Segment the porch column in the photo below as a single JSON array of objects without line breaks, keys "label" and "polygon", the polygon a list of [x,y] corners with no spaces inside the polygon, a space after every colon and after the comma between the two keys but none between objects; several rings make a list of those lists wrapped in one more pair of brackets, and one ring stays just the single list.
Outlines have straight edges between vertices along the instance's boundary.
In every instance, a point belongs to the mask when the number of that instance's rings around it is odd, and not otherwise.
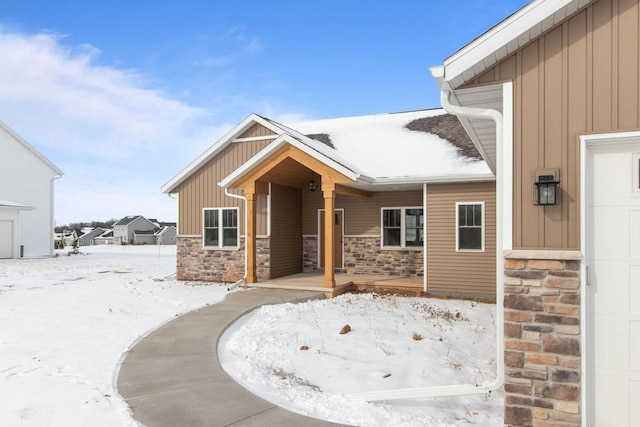
[{"label": "porch column", "polygon": [[247,283],[257,283],[256,266],[256,196],[255,192],[249,192],[245,191],[246,205],[246,213],[247,217],[246,221],[245,240],[246,262],[246,279]]},{"label": "porch column", "polygon": [[334,232],[335,224],[334,220],[335,200],[335,184],[331,182],[324,183],[324,176],[323,179],[322,188],[324,199],[324,210],[325,214],[324,223],[324,252],[325,270],[324,287],[329,288],[335,287],[334,258]]}]

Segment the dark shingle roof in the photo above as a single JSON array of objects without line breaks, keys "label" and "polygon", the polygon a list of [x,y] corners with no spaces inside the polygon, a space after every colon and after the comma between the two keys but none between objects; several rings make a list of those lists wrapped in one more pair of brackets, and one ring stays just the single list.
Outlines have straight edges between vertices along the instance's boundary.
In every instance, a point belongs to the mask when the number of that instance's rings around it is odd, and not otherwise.
[{"label": "dark shingle roof", "polygon": [[414,120],[406,125],[407,129],[414,131],[428,132],[434,134],[456,146],[461,154],[468,157],[480,160],[483,159],[476,148],[462,125],[456,116],[448,114],[426,117]]}]

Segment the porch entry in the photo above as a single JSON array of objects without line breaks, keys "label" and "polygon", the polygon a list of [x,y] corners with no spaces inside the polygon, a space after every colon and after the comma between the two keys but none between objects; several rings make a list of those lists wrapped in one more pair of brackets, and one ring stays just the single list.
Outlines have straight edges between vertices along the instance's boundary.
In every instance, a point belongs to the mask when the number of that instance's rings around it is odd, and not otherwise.
[{"label": "porch entry", "polygon": [[[343,268],[343,258],[344,246],[343,242],[344,238],[344,209],[334,209],[334,264],[335,268]],[[324,209],[320,209],[318,212],[318,237],[319,267],[321,268],[325,266],[324,236]]]},{"label": "porch entry", "polygon": [[585,217],[586,239],[585,253],[587,269],[586,281],[587,377],[588,397],[587,408],[590,426],[640,426],[640,147],[640,134],[632,136],[611,136],[601,141],[595,141],[587,146],[586,154]]}]

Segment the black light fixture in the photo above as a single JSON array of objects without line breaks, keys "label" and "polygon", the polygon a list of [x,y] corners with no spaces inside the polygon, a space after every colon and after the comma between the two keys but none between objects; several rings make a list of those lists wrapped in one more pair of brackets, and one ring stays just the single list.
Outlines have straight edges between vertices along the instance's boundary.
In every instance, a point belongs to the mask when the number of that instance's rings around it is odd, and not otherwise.
[{"label": "black light fixture", "polygon": [[559,182],[554,174],[546,174],[544,175],[538,175],[535,183],[536,189],[536,204],[545,206],[550,205],[557,205],[557,189]]},{"label": "black light fixture", "polygon": [[314,178],[313,173],[312,171],[312,177],[310,181],[309,181],[307,185],[307,189],[312,192],[316,191],[318,187],[318,185]]}]

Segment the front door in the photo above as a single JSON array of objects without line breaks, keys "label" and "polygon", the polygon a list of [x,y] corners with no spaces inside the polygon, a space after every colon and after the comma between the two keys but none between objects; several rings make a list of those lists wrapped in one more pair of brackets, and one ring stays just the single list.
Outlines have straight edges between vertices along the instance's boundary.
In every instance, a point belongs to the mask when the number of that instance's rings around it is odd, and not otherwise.
[{"label": "front door", "polygon": [[586,184],[586,254],[588,270],[586,292],[587,316],[587,372],[589,426],[640,426],[640,138],[630,143],[616,140],[612,142],[590,146],[587,151]]},{"label": "front door", "polygon": [[[342,210],[335,210],[334,215],[334,264],[335,268],[343,268],[343,246],[344,228],[343,224],[344,216],[344,211]],[[323,268],[325,264],[324,241],[324,210],[319,210],[319,256],[319,267]]]}]

